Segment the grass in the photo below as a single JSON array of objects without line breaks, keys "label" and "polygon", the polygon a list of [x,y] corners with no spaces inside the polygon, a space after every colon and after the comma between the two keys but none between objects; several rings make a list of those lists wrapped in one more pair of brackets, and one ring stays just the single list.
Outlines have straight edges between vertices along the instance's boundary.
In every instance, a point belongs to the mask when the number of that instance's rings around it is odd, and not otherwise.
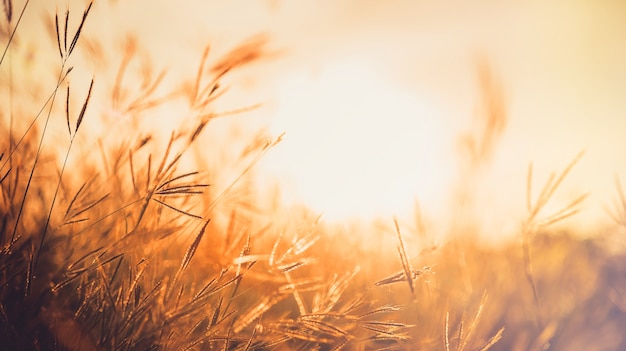
[{"label": "grass", "polygon": [[[45,91],[47,85],[12,67],[13,58],[25,54],[18,33],[21,15],[15,19],[12,0],[5,1],[1,36],[5,51],[0,62],[2,106],[0,147],[0,344],[7,349],[60,350],[191,350],[195,349],[258,350],[420,349],[427,350],[616,350],[626,348],[622,331],[626,323],[626,253],[611,248],[622,239],[618,230],[608,230],[606,235],[585,239],[552,226],[575,214],[584,195],[551,214],[545,209],[582,154],[549,178],[535,199],[533,168],[529,167],[527,186],[527,214],[516,241],[483,246],[462,208],[450,214],[456,225],[448,238],[436,246],[416,214],[417,230],[401,218],[374,226],[362,224],[341,228],[304,209],[264,208],[248,181],[258,160],[281,140],[256,137],[239,156],[230,156],[231,145],[212,142],[205,134],[218,117],[241,111],[216,112],[212,105],[229,91],[222,82],[230,73],[263,57],[268,43],[259,37],[240,45],[214,61],[208,47],[199,56],[197,72],[170,91],[163,87],[167,70],[133,69],[141,39],[126,41],[113,76],[83,77],[73,70],[98,47],[97,41],[83,39],[90,30],[91,2],[77,14],[73,7],[51,20],[51,52],[60,56],[58,66],[50,67],[52,90],[34,96],[26,91]],[[483,97],[475,128],[462,138],[468,154],[465,172],[470,180],[487,162],[506,123],[505,100],[488,64],[480,63],[479,80]],[[181,100],[187,108],[165,141],[139,128],[137,121]],[[87,135],[91,121],[105,119],[103,106],[110,106],[124,121],[99,134]],[[236,174],[222,164],[208,164],[197,151],[199,142],[234,159]],[[609,211],[616,223],[624,228],[626,200],[618,179],[615,207]],[[461,200],[471,199],[471,180],[459,191]],[[381,231],[371,236],[371,242],[362,241],[362,232]],[[222,172],[229,181],[219,183]],[[84,43],[88,54],[79,55]]]}]

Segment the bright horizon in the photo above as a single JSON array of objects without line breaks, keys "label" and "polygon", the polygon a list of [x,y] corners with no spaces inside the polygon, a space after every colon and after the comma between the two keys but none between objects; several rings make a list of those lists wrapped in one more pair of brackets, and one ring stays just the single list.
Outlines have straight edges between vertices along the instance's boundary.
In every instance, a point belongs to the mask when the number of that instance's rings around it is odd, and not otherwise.
[{"label": "bright horizon", "polygon": [[[426,215],[444,222],[458,185],[459,135],[471,127],[473,111],[480,98],[475,63],[477,58],[486,58],[502,84],[508,111],[508,125],[493,154],[492,163],[476,184],[475,212],[495,232],[514,229],[524,215],[527,164],[534,163],[534,197],[551,172],[561,171],[583,148],[587,152],[555,196],[555,206],[562,206],[581,193],[591,193],[574,224],[593,229],[598,220],[609,221],[602,208],[616,197],[614,179],[616,175],[626,183],[625,143],[626,117],[626,46],[623,38],[626,31],[626,6],[621,2],[605,3],[586,1],[519,4],[513,1],[440,2],[398,1],[387,3],[349,1],[338,4],[332,1],[311,2],[261,1],[206,4],[199,0],[184,7],[158,2],[125,4],[117,2],[95,4],[86,32],[93,37],[117,41],[121,32],[134,31],[157,65],[167,66],[171,77],[195,67],[205,45],[211,42],[215,57],[260,32],[266,33],[274,54],[232,76],[232,90],[217,106],[225,110],[263,101],[265,107],[230,119],[252,129],[266,127],[274,137],[286,131],[285,139],[258,164],[259,187],[267,187],[269,179],[277,178],[287,203],[301,202],[330,219],[339,221],[356,216],[408,216],[416,199]],[[169,124],[160,127],[169,135]]]}]

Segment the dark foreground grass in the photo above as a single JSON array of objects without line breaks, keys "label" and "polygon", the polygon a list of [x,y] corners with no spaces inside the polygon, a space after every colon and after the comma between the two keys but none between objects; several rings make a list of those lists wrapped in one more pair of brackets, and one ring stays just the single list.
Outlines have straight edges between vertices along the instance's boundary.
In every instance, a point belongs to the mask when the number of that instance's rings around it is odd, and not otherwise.
[{"label": "dark foreground grass", "polygon": [[[517,240],[486,246],[475,239],[479,235],[461,221],[441,244],[433,246],[427,232],[411,232],[405,222],[389,220],[386,227],[374,229],[367,225],[339,228],[302,209],[264,209],[246,180],[258,159],[281,140],[257,138],[238,158],[239,170],[224,187],[216,187],[212,180],[226,168],[194,161],[200,148],[231,148],[202,137],[218,113],[211,106],[225,91],[220,81],[232,71],[263,56],[264,41],[255,40],[242,44],[212,64],[207,49],[200,57],[196,75],[165,95],[157,95],[164,74],[140,70],[141,86],[126,85],[136,42],[127,43],[114,77],[74,78],[70,61],[80,49],[83,33],[89,25],[90,3],[80,12],[58,13],[53,22],[52,37],[60,58],[50,92],[25,97],[25,88],[45,90],[10,67],[5,58],[22,53],[12,37],[19,25],[11,1],[6,1],[2,37],[7,53],[2,62],[2,99],[13,102],[0,110],[0,348],[10,350],[175,350],[208,349],[237,350],[336,350],[340,349],[473,350],[626,350],[626,255],[609,244],[622,239],[612,232],[584,240],[578,233],[553,230],[551,224],[574,214],[583,197],[573,199],[563,210],[544,217],[542,210],[576,162],[546,182],[535,200],[529,195],[528,212]],[[482,114],[475,133],[467,134],[468,174],[485,162],[506,121],[502,97],[486,66],[481,66]],[[154,109],[182,99],[188,105],[186,116],[163,143],[154,135],[133,128],[132,121],[149,115]],[[120,138],[107,139],[101,135],[83,136],[85,124],[103,117],[95,106],[111,106],[128,121]],[[626,205],[618,185],[618,205],[612,215],[621,224]],[[528,192],[532,194],[532,175],[529,171]],[[93,96],[107,96],[109,105]]]}]

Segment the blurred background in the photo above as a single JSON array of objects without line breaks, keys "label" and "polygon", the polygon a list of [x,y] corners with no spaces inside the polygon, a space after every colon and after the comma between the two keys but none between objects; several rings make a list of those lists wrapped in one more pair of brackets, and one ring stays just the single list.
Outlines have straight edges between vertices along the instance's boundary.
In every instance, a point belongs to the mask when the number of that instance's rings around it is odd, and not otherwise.
[{"label": "blurred background", "polygon": [[[215,107],[225,111],[262,103],[259,109],[216,121],[212,127],[216,137],[232,138],[223,130],[235,128],[248,137],[263,129],[270,137],[286,132],[283,141],[269,152],[256,167],[256,183],[269,196],[277,196],[273,190],[278,183],[281,199],[288,204],[302,203],[331,220],[370,219],[374,217],[411,216],[417,202],[432,226],[445,229],[452,210],[459,207],[459,193],[471,193],[471,205],[464,205],[492,235],[515,234],[526,211],[526,184],[528,165],[534,164],[534,198],[551,173],[561,171],[582,149],[586,152],[554,197],[554,209],[565,205],[579,194],[590,193],[581,213],[567,223],[590,235],[604,229],[598,224],[611,222],[604,209],[616,198],[615,177],[626,180],[626,2],[620,1],[437,1],[289,1],[271,0],[218,2],[102,1],[95,4],[84,32],[101,40],[113,67],[117,65],[126,33],[132,33],[155,68],[167,67],[166,82],[194,72],[208,43],[214,60],[248,39],[263,42],[264,54],[257,62],[226,77],[231,88]],[[485,164],[470,176],[462,141],[474,129],[481,99],[479,72],[480,61],[487,64],[506,106],[506,124]],[[167,135],[176,123],[176,111],[156,111],[149,124]],[[33,37],[41,36],[41,26],[50,29],[49,15],[29,16],[23,25],[32,29]],[[79,67],[87,75],[97,68]],[[65,4],[59,1],[58,12],[63,13]]]}]

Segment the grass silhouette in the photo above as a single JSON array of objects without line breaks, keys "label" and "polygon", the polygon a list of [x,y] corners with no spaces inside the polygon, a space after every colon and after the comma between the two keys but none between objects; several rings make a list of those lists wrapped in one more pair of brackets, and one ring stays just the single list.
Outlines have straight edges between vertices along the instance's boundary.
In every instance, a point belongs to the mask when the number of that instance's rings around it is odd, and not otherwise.
[{"label": "grass silhouette", "polygon": [[[280,142],[281,137],[268,139],[259,134],[237,158],[238,172],[200,161],[202,148],[229,149],[203,136],[216,118],[252,108],[222,112],[212,109],[215,102],[229,92],[221,83],[230,73],[265,56],[267,39],[255,36],[213,61],[208,46],[200,55],[195,77],[186,77],[170,91],[164,85],[167,70],[135,69],[141,38],[126,40],[113,76],[84,77],[74,74],[80,59],[98,56],[97,40],[84,40],[93,11],[89,2],[77,15],[74,7],[50,20],[54,55],[59,54],[58,66],[50,67],[53,89],[45,91],[48,82],[36,81],[10,64],[10,57],[23,55],[19,34],[21,15],[16,19],[12,0],[5,0],[2,28],[1,95],[9,103],[1,108],[0,167],[0,343],[5,349],[62,350],[186,350],[197,349],[258,350],[420,349],[429,350],[616,350],[626,348],[622,330],[626,323],[626,254],[611,247],[620,232],[584,239],[550,226],[575,214],[584,194],[554,213],[546,213],[546,207],[582,154],[546,181],[538,196],[533,199],[533,169],[529,168],[527,184],[527,212],[517,240],[492,246],[482,245],[462,209],[450,212],[454,232],[437,246],[420,223],[420,214],[416,212],[416,226],[398,219],[377,225],[335,226],[306,209],[264,208],[249,180],[256,162]],[[487,162],[506,123],[506,105],[499,85],[486,63],[478,64],[482,102],[475,129],[463,137],[468,179]],[[186,112],[164,142],[135,122],[159,108],[183,102]],[[117,125],[105,125],[101,135],[90,135],[89,120],[105,119],[103,105],[125,118]],[[625,196],[617,180],[617,202],[610,216],[624,228]],[[461,200],[472,199],[470,181],[459,191]],[[358,233],[376,230],[382,233],[365,242]],[[230,180],[217,188],[213,181],[223,171]]]}]

